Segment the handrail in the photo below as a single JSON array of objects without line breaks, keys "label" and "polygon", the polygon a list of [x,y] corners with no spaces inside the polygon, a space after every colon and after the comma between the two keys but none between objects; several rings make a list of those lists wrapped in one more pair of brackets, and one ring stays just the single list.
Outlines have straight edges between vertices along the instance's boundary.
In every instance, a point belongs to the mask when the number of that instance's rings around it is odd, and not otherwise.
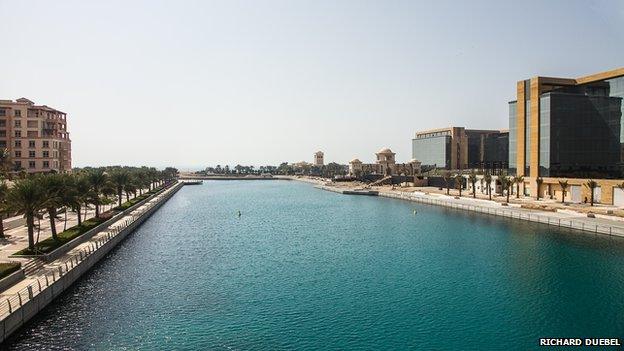
[{"label": "handrail", "polygon": [[496,215],[506,217],[513,219],[526,220],[558,227],[567,228],[600,234],[624,236],[624,228],[615,226],[597,224],[589,224],[583,221],[561,218],[553,218],[533,213],[524,213],[512,210],[500,209],[484,206],[462,204],[447,200],[434,199],[423,197],[413,193],[401,192],[395,192],[391,193],[385,192],[380,194],[381,196],[418,202],[426,204],[443,206],[455,209],[465,210],[492,215]]}]

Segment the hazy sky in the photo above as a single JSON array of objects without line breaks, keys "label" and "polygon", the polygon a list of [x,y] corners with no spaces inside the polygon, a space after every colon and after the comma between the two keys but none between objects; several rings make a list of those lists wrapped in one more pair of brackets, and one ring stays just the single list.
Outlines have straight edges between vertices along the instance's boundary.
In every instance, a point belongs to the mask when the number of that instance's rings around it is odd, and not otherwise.
[{"label": "hazy sky", "polygon": [[515,81],[537,75],[574,77],[624,66],[624,1],[614,1],[322,1],[17,1],[0,0],[0,99],[26,98],[68,112],[74,166],[117,164],[192,167],[220,164],[273,164],[312,159],[313,151],[324,150],[327,161],[347,162],[355,156],[368,163],[380,147],[391,147],[401,162],[411,158],[411,139],[416,130],[458,125],[473,128],[508,128],[507,102],[515,98]]}]

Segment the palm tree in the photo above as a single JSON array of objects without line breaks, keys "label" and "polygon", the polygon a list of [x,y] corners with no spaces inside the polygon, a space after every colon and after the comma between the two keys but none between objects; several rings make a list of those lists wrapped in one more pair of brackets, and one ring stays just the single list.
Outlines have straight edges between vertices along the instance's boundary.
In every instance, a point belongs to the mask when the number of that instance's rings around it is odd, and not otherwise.
[{"label": "palm tree", "polygon": [[118,199],[118,206],[122,206],[122,196],[124,189],[130,181],[130,177],[129,173],[125,170],[117,170],[111,173],[110,178],[116,190],[117,195]]},{"label": "palm tree", "polygon": [[10,157],[10,153],[7,147],[0,149],[0,174],[4,176],[8,175],[9,171],[13,168],[13,164]]},{"label": "palm tree", "polygon": [[[67,230],[67,213],[70,209],[76,212],[80,217],[80,210],[75,210],[80,208],[82,200],[80,195],[77,190],[76,185],[77,177],[73,175],[64,174],[62,176],[61,198],[61,202],[65,208],[64,215],[64,230]],[[80,219],[78,224],[81,224]]]},{"label": "palm tree", "polygon": [[594,204],[594,189],[598,187],[598,183],[595,181],[591,179],[590,179],[584,184],[590,191],[590,205],[593,206]]},{"label": "palm tree", "polygon": [[72,177],[74,178],[73,183],[75,199],[74,207],[77,215],[78,225],[82,225],[82,218],[81,211],[83,204],[85,208],[85,218],[86,216],[86,211],[88,208],[88,204],[90,197],[91,186],[86,176],[84,175],[77,175]]},{"label": "palm tree", "polygon": [[20,213],[23,213],[26,218],[26,221],[28,233],[28,248],[30,251],[34,251],[34,220],[40,210],[46,207],[46,193],[39,182],[34,179],[27,178],[16,182],[9,192],[7,197],[7,201],[10,209]]},{"label": "palm tree", "polygon": [[543,178],[539,177],[537,178],[536,179],[536,188],[537,186],[536,193],[536,199],[539,200],[540,200],[540,194],[541,186],[543,182]]},{"label": "palm tree", "polygon": [[520,194],[520,184],[523,184],[524,180],[524,176],[518,175],[520,176],[515,176],[513,179],[513,181],[516,185],[516,198],[519,198]]},{"label": "palm tree", "polygon": [[455,177],[455,184],[459,191],[459,197],[461,197],[462,188],[463,184],[463,177],[461,174],[457,174]]},{"label": "palm tree", "polygon": [[137,182],[137,186],[139,191],[139,195],[142,195],[144,189],[149,186],[149,176],[147,172],[147,170],[142,168],[143,169],[138,170],[137,175],[136,173]]},{"label": "palm tree", "polygon": [[4,233],[3,218],[7,211],[7,205],[8,205],[7,201],[8,191],[9,191],[8,186],[4,180],[0,180],[0,238],[4,238]]},{"label": "palm tree", "polygon": [[95,217],[99,217],[100,213],[100,207],[103,203],[105,199],[101,196],[111,192],[111,188],[109,176],[103,169],[97,169],[89,172],[86,176],[88,181],[90,185],[90,197],[89,202],[95,206]]},{"label": "palm tree", "polygon": [[448,196],[450,193],[450,181],[452,177],[450,172],[446,171],[443,174],[443,178],[446,186],[447,194]]},{"label": "palm tree", "polygon": [[501,185],[501,189],[502,187],[503,191],[506,191],[506,202],[509,203],[510,190],[512,185],[512,181],[509,177],[505,176],[501,176],[500,179]]},{"label": "palm tree", "polygon": [[468,179],[472,185],[473,194],[473,198],[476,198],[476,188],[477,176],[475,172],[474,171],[469,174]]},{"label": "palm tree", "polygon": [[56,226],[57,213],[57,209],[63,205],[62,199],[63,181],[62,176],[58,174],[50,174],[46,175],[40,175],[33,178],[33,180],[39,183],[45,193],[46,203],[45,209],[48,213],[52,238],[56,241],[58,241]]},{"label": "palm tree", "polygon": [[487,188],[487,192],[489,196],[489,200],[491,200],[492,199],[491,194],[491,190],[492,176],[488,173],[484,175],[484,178],[483,178],[486,184]]},{"label": "palm tree", "polygon": [[136,197],[137,185],[136,187],[137,182],[136,177],[131,174],[130,173],[129,181],[124,185],[123,190],[126,196],[126,201],[130,201],[130,194],[134,194],[134,197]]},{"label": "palm tree", "polygon": [[[569,185],[567,180],[559,180],[558,182],[562,190],[562,198],[561,202],[564,203],[566,194],[567,193],[567,189]],[[623,184],[624,186],[624,183]]]}]

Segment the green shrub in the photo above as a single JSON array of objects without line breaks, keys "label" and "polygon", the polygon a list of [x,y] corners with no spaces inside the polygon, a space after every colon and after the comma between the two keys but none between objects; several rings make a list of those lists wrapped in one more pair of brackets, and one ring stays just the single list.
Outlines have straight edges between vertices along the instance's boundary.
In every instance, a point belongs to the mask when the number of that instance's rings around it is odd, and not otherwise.
[{"label": "green shrub", "polygon": [[21,265],[20,263],[16,262],[10,262],[8,263],[0,263],[0,279],[4,278],[11,274],[20,269]]},{"label": "green shrub", "polygon": [[85,221],[83,221],[81,225],[77,225],[66,230],[58,234],[58,241],[56,241],[51,237],[37,243],[33,252],[27,248],[17,252],[13,255],[34,255],[48,253],[63,245],[81,235],[94,228],[105,221],[107,219],[99,218],[92,218]]}]

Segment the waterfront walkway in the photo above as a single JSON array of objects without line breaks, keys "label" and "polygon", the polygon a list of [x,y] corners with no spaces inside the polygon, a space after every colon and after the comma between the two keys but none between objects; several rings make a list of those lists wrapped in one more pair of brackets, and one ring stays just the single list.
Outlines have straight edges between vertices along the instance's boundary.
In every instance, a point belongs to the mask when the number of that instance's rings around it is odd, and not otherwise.
[{"label": "waterfront walkway", "polygon": [[[125,229],[134,225],[137,220],[144,217],[143,215],[169,196],[183,185],[179,183],[168,188],[148,200],[136,208],[126,213],[122,213],[115,221],[89,239],[75,247],[52,262],[42,264],[40,268],[36,270],[17,283],[0,294],[0,320],[5,319],[17,309],[40,294],[66,274],[70,273],[99,249],[115,239]],[[55,291],[51,291],[52,298],[57,295]],[[5,337],[8,332],[5,330]]]}]

